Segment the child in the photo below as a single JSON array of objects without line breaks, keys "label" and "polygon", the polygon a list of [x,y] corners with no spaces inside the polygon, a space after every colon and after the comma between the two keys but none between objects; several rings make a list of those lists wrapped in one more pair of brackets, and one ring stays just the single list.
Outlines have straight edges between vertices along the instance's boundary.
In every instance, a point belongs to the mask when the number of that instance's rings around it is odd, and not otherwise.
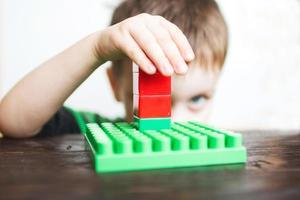
[{"label": "child", "polygon": [[113,61],[107,72],[116,99],[124,103],[126,112],[125,121],[132,121],[132,75],[131,68],[133,60],[144,71],[149,74],[154,74],[157,70],[167,77],[172,75],[172,120],[194,119],[206,122],[208,118],[216,82],[224,62],[227,49],[227,27],[217,5],[214,0],[126,0],[114,12],[111,26],[101,31],[91,34],[66,50],[47,61],[23,78],[3,99],[0,105],[0,132],[9,137],[21,138],[42,135],[65,133],[77,133],[83,130],[82,123],[89,120],[100,122],[107,121],[103,117],[89,113],[80,113],[62,106],[64,102],[81,83],[97,68],[107,61]]}]

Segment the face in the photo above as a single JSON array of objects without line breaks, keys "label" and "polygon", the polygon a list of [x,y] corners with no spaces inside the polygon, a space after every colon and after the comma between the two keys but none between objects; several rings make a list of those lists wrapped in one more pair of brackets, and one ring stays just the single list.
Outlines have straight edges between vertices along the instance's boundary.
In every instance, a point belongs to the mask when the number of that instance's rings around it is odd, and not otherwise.
[{"label": "face", "polygon": [[176,76],[176,75],[172,77],[172,120],[176,121],[180,121],[195,120],[203,122],[207,122],[209,117],[212,106],[212,101],[217,80],[218,80],[219,73],[211,71],[206,70],[198,66],[194,66],[189,69],[188,73],[184,76]]},{"label": "face", "polygon": [[[200,121],[205,123],[208,120],[212,106],[212,101],[216,84],[219,76],[219,72],[208,71],[199,66],[191,66],[187,74],[183,76],[174,75],[172,78],[172,121],[180,121],[195,120]],[[133,113],[132,109],[133,105],[132,96],[132,79],[131,62],[127,62],[122,64],[124,68],[124,74],[121,79],[119,77],[117,86],[113,87],[116,98],[124,103],[126,112],[126,121],[132,121],[133,117]],[[115,77],[110,78],[112,84],[113,86]]]}]

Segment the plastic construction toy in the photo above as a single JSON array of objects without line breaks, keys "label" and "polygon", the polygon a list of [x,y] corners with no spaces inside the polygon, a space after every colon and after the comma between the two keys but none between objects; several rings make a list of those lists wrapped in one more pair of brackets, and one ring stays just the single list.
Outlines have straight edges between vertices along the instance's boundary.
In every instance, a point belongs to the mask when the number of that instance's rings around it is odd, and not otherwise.
[{"label": "plastic construction toy", "polygon": [[92,123],[88,124],[84,127],[86,139],[92,151],[96,172],[107,172],[166,168],[185,167],[222,164],[245,163],[247,159],[246,149],[242,145],[242,137],[240,134],[227,131],[218,130],[196,122],[171,123],[171,78],[163,76],[158,72],[153,75],[149,75],[140,70],[134,63],[133,66],[133,79],[134,123]]},{"label": "plastic construction toy", "polygon": [[226,131],[222,131],[211,128],[196,122],[186,122],[182,123],[173,123],[170,129],[139,131],[133,124],[123,123],[103,123],[99,125],[96,123],[87,124],[87,132],[85,136],[92,151],[96,172],[107,172],[120,171],[139,170],[165,168],[186,167],[222,164],[243,163],[247,160],[246,149],[242,145],[242,138],[240,134]]},{"label": "plastic construction toy", "polygon": [[142,71],[137,65],[133,64],[133,102],[134,108],[133,112],[134,114],[134,120],[139,130],[146,130],[150,129],[152,130],[169,129],[171,125],[171,77],[164,76],[159,72],[157,72],[153,75],[149,75]]}]

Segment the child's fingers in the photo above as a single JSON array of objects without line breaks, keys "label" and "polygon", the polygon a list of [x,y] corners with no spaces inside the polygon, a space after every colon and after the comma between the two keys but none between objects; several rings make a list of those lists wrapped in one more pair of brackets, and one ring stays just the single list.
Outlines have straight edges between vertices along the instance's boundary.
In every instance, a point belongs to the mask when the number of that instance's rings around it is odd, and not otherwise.
[{"label": "child's fingers", "polygon": [[119,42],[119,48],[132,60],[144,71],[149,74],[153,74],[156,72],[156,68],[145,54],[143,51],[131,36],[128,32],[127,34],[122,34],[122,37],[120,37]]},{"label": "child's fingers", "polygon": [[173,72],[173,68],[172,68],[170,63],[166,56],[165,56],[163,51],[157,42],[155,38],[151,32],[142,24],[138,25],[140,26],[133,26],[130,31],[130,33],[134,39],[138,44],[140,47],[146,54],[157,67],[161,73],[167,76],[171,76]]},{"label": "child's fingers", "polygon": [[181,54],[185,60],[185,61],[189,62],[193,60],[195,56],[195,55],[191,46],[185,35],[182,32],[176,25],[163,18],[162,18],[161,22],[168,30],[172,38],[176,44],[181,53]]},{"label": "child's fingers", "polygon": [[167,30],[163,27],[161,25],[158,21],[149,21],[148,25],[148,29],[152,32],[156,39],[158,43],[164,52],[164,53],[174,68],[175,72],[178,74],[183,74],[187,72],[188,68],[187,64],[186,63],[182,57],[178,49],[178,48],[172,39],[171,36]]}]

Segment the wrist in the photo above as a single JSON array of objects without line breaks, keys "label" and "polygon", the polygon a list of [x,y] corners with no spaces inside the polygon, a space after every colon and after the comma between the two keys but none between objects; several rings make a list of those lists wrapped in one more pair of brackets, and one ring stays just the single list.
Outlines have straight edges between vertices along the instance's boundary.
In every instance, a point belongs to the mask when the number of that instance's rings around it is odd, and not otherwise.
[{"label": "wrist", "polygon": [[88,59],[90,64],[87,66],[90,66],[90,69],[93,70],[97,69],[99,66],[106,62],[104,60],[99,52],[98,47],[99,39],[100,35],[100,31],[98,31],[93,33],[88,36],[83,40],[86,45],[87,49],[85,49],[89,52],[88,55],[89,59]]},{"label": "wrist", "polygon": [[103,41],[103,31],[101,30],[102,31],[98,31],[92,34],[93,40],[93,54],[94,56],[98,61],[100,65],[104,64],[107,60],[104,55],[105,55],[104,48],[105,44],[105,41]]}]

